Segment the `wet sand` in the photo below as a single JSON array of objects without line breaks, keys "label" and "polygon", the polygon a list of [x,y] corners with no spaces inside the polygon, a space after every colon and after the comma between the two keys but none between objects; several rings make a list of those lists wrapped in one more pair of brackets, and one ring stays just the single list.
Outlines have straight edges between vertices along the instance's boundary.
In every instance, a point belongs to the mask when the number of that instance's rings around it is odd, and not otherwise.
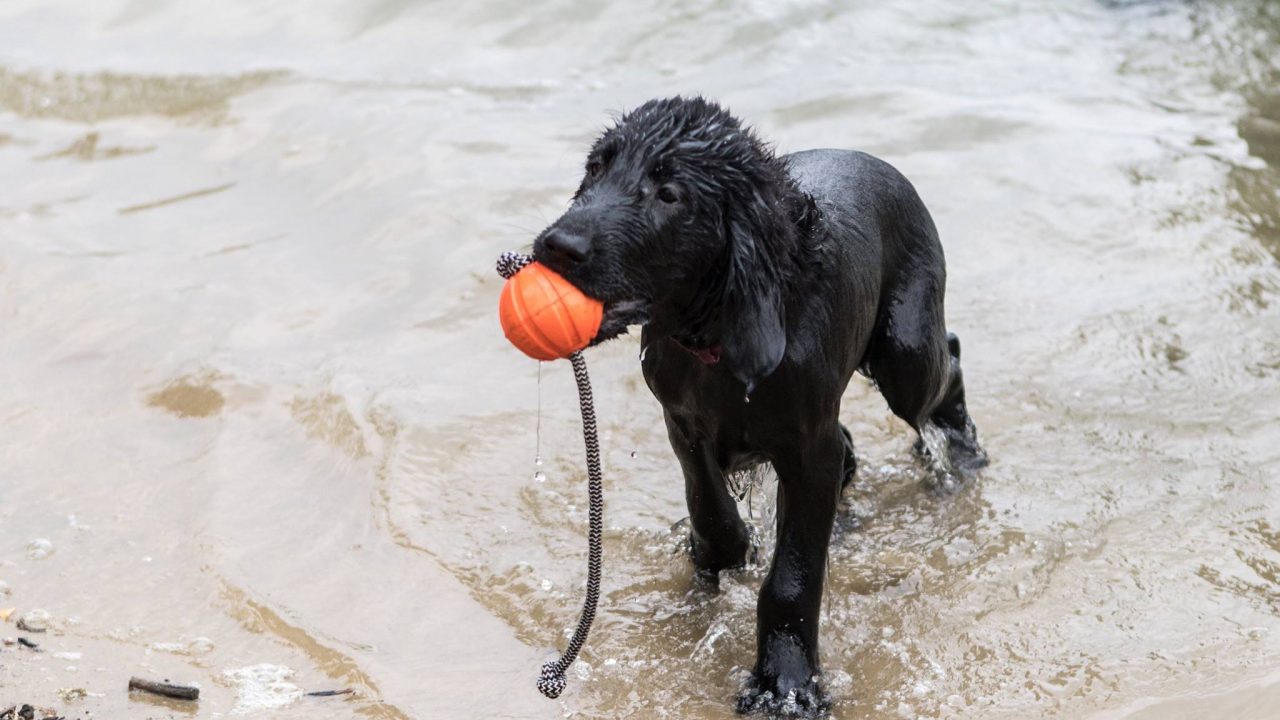
[{"label": "wet sand", "polygon": [[[575,622],[585,570],[586,501],[576,400],[568,365],[546,364],[541,380],[543,480],[534,479],[538,368],[507,346],[497,327],[495,256],[526,245],[565,206],[590,140],[615,111],[657,95],[701,91],[724,101],[784,150],[850,146],[882,156],[910,176],[936,218],[949,259],[948,325],[963,338],[971,411],[994,463],[976,483],[946,490],[910,450],[913,438],[863,380],[851,384],[841,417],[853,431],[861,465],[834,540],[823,614],[823,660],[836,718],[1272,718],[1280,709],[1280,306],[1280,16],[1272,3],[994,2],[973,9],[946,2],[659,4],[474,2],[181,3],[159,0],[84,3],[17,0],[0,6],[0,575],[0,608],[48,611],[51,629],[37,636],[0,621],[0,637],[30,637],[44,652],[0,647],[0,708],[27,701],[75,717],[726,718],[752,656],[758,567],[725,577],[717,593],[694,582],[683,548],[683,490],[655,402],[640,379],[634,336],[590,352],[606,471],[606,564],[602,615],[561,701],[542,700],[532,681]],[[201,684],[195,707],[126,694],[131,674]],[[743,506],[769,539],[767,486]],[[342,688],[354,695],[313,699],[300,693]],[[88,698],[62,701],[63,688],[85,688]]]}]

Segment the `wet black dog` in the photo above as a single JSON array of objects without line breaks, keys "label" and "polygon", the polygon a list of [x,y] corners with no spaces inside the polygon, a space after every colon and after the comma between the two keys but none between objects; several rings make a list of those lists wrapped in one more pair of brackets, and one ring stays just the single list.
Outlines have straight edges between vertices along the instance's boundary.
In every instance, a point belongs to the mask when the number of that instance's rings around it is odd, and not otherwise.
[{"label": "wet black dog", "polygon": [[722,107],[700,98],[653,100],[626,115],[594,144],[571,208],[536,239],[535,256],[588,294],[606,302],[600,342],[642,323],[642,373],[664,410],[670,442],[682,466],[692,527],[691,546],[694,565],[711,575],[745,564],[751,541],[725,481],[726,475],[769,461],[779,477],[777,548],[758,602],[758,656],[752,683],[740,701],[740,710],[792,708],[820,712],[818,624],[828,545],[839,496],[855,470],[851,438],[837,420],[842,394],[857,369],[873,378],[892,410],[920,433],[931,425],[946,439],[950,466],[969,473],[986,463],[965,405],[958,339],[945,330],[943,306],[945,275],[943,252],[931,217],[910,183],[888,164],[860,152],[816,149],[778,157]]}]

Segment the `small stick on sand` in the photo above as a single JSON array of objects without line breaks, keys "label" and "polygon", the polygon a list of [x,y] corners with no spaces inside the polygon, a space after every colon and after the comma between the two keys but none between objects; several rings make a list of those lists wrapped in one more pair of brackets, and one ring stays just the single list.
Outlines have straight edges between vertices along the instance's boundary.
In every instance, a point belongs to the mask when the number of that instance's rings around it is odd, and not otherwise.
[{"label": "small stick on sand", "polygon": [[194,701],[198,699],[199,693],[198,687],[171,684],[162,682],[155,682],[136,677],[131,677],[128,686],[130,691],[137,690],[170,698]]},{"label": "small stick on sand", "polygon": [[313,697],[327,697],[344,695],[353,693],[353,690],[349,689],[344,689],[342,690],[337,690],[315,691],[306,693],[306,696]]}]

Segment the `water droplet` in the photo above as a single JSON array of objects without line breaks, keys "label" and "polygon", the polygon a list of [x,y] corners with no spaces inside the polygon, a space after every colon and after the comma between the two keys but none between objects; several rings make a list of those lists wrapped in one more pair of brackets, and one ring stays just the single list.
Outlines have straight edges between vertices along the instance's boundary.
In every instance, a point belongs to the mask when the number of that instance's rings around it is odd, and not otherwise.
[{"label": "water droplet", "polygon": [[535,471],[533,478],[535,482],[542,483],[546,481],[546,474],[542,471]]},{"label": "water droplet", "polygon": [[534,463],[535,467],[541,467],[543,464],[543,460],[539,454],[535,458]]},{"label": "water droplet", "polygon": [[639,356],[639,361],[644,362],[647,352],[649,346],[642,346]]},{"label": "water droplet", "polygon": [[637,458],[638,454],[638,453],[634,450],[630,452],[630,457],[633,459]]}]

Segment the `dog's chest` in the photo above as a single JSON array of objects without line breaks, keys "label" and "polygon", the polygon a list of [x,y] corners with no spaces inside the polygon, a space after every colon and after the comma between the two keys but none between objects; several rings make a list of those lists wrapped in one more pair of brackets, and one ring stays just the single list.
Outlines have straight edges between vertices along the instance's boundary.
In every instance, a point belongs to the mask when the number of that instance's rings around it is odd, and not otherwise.
[{"label": "dog's chest", "polygon": [[641,364],[646,383],[667,412],[685,416],[740,412],[745,405],[741,384],[733,378],[724,364],[718,361],[710,362],[670,340],[665,339],[653,343],[642,355]]},{"label": "dog's chest", "polygon": [[723,364],[708,365],[673,343],[663,343],[661,348],[652,348],[642,361],[646,382],[670,419],[686,437],[710,441],[721,465],[727,469],[745,469],[768,459],[783,445],[796,440],[799,424],[791,396],[762,389],[749,399],[745,396],[743,386]]}]

